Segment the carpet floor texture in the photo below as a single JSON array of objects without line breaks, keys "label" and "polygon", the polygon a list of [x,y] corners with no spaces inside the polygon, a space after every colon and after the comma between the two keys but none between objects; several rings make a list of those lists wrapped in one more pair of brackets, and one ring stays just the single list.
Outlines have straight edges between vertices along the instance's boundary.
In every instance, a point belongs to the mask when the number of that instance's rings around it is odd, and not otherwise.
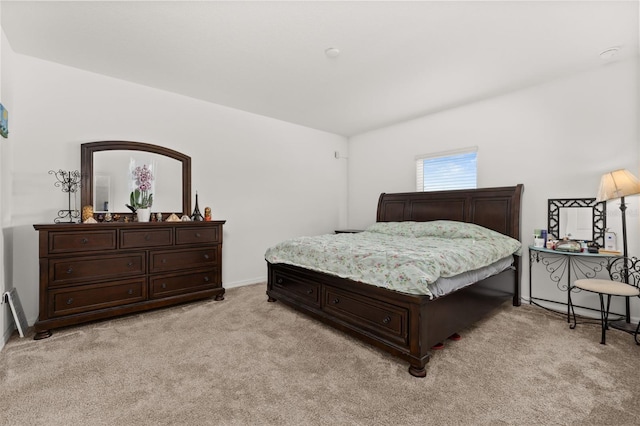
[{"label": "carpet floor texture", "polygon": [[445,342],[445,349],[433,351],[426,378],[414,378],[407,372],[408,364],[305,316],[278,302],[268,303],[265,284],[228,289],[224,301],[207,300],[54,331],[52,338],[32,341],[33,333],[22,339],[15,333],[0,353],[0,425],[452,425],[640,425],[640,349],[629,334],[614,329],[607,333],[607,345],[600,345],[600,324],[583,322],[571,331],[564,316],[530,305],[515,307],[505,304],[493,314],[460,333],[462,340]]}]

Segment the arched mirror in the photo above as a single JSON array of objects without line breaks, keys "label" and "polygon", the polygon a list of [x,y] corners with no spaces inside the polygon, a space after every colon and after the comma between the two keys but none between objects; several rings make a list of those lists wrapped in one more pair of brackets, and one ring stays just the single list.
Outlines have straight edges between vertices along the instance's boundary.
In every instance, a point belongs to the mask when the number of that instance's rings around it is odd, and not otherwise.
[{"label": "arched mirror", "polygon": [[168,148],[146,143],[125,141],[100,141],[81,144],[81,206],[92,205],[95,213],[109,212],[114,213],[131,213],[127,206],[130,202],[133,167],[150,167],[153,172],[153,212],[190,214],[191,186],[191,157]]}]

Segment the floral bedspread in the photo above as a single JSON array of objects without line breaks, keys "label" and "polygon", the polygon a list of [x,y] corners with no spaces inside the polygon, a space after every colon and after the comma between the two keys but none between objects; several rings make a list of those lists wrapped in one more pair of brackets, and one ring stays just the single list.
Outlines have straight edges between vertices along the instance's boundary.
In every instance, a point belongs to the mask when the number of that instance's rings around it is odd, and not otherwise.
[{"label": "floral bedspread", "polygon": [[373,225],[363,232],[352,234],[346,233],[294,238],[280,243],[266,251],[265,258],[270,263],[285,263],[406,293],[433,296],[427,287],[441,277],[451,277],[464,272],[479,269],[512,254],[519,254],[521,243],[515,239],[477,225],[451,221],[433,221],[429,222],[381,222]]}]

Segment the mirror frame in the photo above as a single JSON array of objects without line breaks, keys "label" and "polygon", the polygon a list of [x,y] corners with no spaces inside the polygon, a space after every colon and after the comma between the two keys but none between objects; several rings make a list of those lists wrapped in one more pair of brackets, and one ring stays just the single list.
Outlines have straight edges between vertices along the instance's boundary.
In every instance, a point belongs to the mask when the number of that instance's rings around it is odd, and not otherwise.
[{"label": "mirror frame", "polygon": [[[182,163],[182,215],[190,215],[191,207],[191,157],[177,151],[164,147],[147,143],[127,141],[98,141],[81,144],[81,206],[93,205],[93,163],[94,153],[103,151],[124,150],[142,151],[162,155],[176,160]],[[112,213],[124,214],[132,212],[113,212]],[[164,214],[167,213],[179,213],[177,212],[160,212]]]},{"label": "mirror frame", "polygon": [[548,233],[557,238],[562,238],[559,234],[560,226],[560,208],[574,207],[585,208],[590,208],[592,211],[592,241],[596,243],[600,247],[604,247],[606,226],[606,202],[596,202],[596,198],[583,198],[579,199],[548,199]]}]

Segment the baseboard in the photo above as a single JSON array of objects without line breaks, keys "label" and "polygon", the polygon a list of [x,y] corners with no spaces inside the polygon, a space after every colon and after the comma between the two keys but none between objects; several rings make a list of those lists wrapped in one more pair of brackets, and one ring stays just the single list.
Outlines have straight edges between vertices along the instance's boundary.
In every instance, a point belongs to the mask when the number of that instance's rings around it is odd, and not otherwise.
[{"label": "baseboard", "polygon": [[265,283],[267,282],[267,278],[265,275],[264,277],[260,277],[246,280],[239,281],[235,281],[230,283],[226,282],[223,283],[223,287],[226,289],[245,286],[254,284]]},{"label": "baseboard", "polygon": [[0,342],[0,352],[2,349],[6,344],[13,333],[16,329],[12,321],[9,324],[10,326],[11,327],[3,331],[2,339]]},{"label": "baseboard", "polygon": [[[567,304],[560,302],[552,302],[540,300],[535,300],[532,304],[556,313],[566,318],[567,314]],[[575,307],[575,313],[579,316],[595,320],[600,320],[600,312],[597,308],[588,309],[584,309],[581,307]],[[610,319],[614,319],[623,315],[622,313],[616,312],[610,312]],[[630,322],[637,325],[640,320],[639,317],[630,316]],[[530,304],[530,300],[525,298],[521,298],[522,304]]]}]

